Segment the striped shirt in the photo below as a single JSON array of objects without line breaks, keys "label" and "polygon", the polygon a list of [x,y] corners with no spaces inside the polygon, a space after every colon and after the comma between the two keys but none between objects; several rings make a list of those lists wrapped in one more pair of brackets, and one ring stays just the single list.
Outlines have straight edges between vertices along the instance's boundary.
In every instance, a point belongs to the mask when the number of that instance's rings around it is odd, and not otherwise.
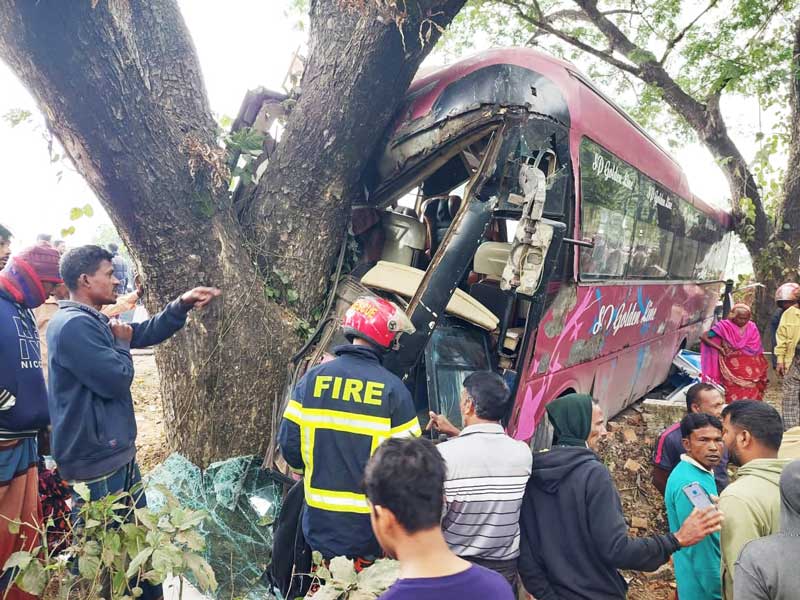
[{"label": "striped shirt", "polygon": [[519,554],[519,517],[522,500],[532,467],[532,453],[527,445],[506,435],[501,425],[496,423],[485,423],[465,427],[459,436],[437,446],[447,465],[447,477],[445,483],[446,508],[442,523],[444,537],[453,552],[463,557],[497,560],[515,559]]}]

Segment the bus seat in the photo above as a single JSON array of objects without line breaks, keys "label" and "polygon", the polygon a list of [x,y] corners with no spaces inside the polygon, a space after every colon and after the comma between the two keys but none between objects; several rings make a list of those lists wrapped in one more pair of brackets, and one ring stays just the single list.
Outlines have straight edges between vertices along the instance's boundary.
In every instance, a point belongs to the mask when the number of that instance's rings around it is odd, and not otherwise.
[{"label": "bus seat", "polygon": [[481,244],[474,255],[474,271],[481,279],[470,286],[470,295],[487,308],[499,319],[500,329],[499,340],[504,340],[507,328],[512,326],[514,303],[515,297],[513,292],[500,289],[499,283],[511,249],[512,243],[488,241]]},{"label": "bus seat", "polygon": [[[422,281],[425,271],[404,265],[384,261],[380,261],[362,277],[361,282],[366,287],[394,293],[406,298],[413,297]],[[498,328],[498,319],[490,310],[471,297],[462,290],[456,289],[446,308],[447,313],[465,320],[490,332]]]},{"label": "bus seat", "polygon": [[476,251],[473,261],[474,265],[473,269],[475,273],[482,275],[484,280],[500,281],[512,247],[512,243],[487,241],[481,244]]},{"label": "bus seat", "polygon": [[385,239],[381,256],[381,260],[410,266],[415,258],[415,254],[425,249],[426,235],[425,226],[414,216],[395,211],[386,211],[381,215],[385,235]]}]

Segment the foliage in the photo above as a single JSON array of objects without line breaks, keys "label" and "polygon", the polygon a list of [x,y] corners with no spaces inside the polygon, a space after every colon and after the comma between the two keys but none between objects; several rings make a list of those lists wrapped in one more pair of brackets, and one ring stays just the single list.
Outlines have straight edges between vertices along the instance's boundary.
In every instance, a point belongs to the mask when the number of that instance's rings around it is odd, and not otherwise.
[{"label": "foliage", "polygon": [[30,111],[18,108],[8,110],[3,116],[3,118],[12,128],[31,120],[32,114]]},{"label": "foliage", "polygon": [[[141,580],[160,585],[169,576],[192,576],[203,591],[214,591],[217,586],[214,572],[202,556],[206,543],[197,530],[207,515],[203,512],[184,509],[167,490],[161,489],[167,500],[159,511],[132,508],[136,492],[114,494],[92,501],[86,484],[77,484],[75,490],[85,501],[79,512],[80,526],[72,527],[67,535],[69,546],[57,554],[51,554],[46,541],[46,529],[52,522],[45,524],[38,532],[43,543],[28,550],[13,553],[4,565],[4,570],[14,569],[14,582],[24,591],[48,599],[64,599],[72,597],[105,598],[112,600],[128,600],[142,595]],[[18,533],[22,522],[10,521],[7,526],[12,533]]]},{"label": "foliage", "polygon": [[265,295],[270,299],[291,305],[295,303],[299,298],[297,291],[290,287],[290,280],[289,275],[280,270],[273,268],[267,277],[267,282],[265,285]]},{"label": "foliage", "polygon": [[320,552],[313,552],[313,562],[316,568],[314,573],[315,581],[320,587],[315,593],[305,596],[317,600],[372,600],[378,597],[396,581],[399,576],[399,565],[396,561],[389,559],[379,559],[372,565],[356,574],[353,561],[344,557],[334,557],[326,567]]},{"label": "foliage", "polygon": [[239,178],[244,185],[249,185],[255,177],[256,159],[262,154],[265,135],[251,127],[247,127],[224,135],[223,138],[229,157],[238,156],[237,163],[232,175]]},{"label": "foliage", "polygon": [[[70,209],[70,215],[69,217],[71,221],[75,221],[85,216],[85,217],[89,218],[94,215],[94,211],[91,205],[87,203],[82,207],[74,207]],[[75,233],[76,229],[74,225],[69,226],[61,229],[60,234],[63,239]]]}]

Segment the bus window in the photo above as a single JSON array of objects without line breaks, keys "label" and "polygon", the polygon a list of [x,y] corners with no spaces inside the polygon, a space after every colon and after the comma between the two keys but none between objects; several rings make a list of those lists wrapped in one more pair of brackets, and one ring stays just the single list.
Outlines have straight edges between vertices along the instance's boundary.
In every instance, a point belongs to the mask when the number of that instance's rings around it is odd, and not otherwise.
[{"label": "bus window", "polygon": [[674,203],[672,196],[647,177],[640,176],[641,193],[634,235],[633,250],[628,267],[627,276],[634,278],[656,278],[663,279],[667,277],[673,243],[672,220],[672,210]]},{"label": "bus window", "polygon": [[[515,158],[521,163],[534,164],[546,175],[546,186],[547,190],[543,213],[546,218],[562,221],[566,218],[565,203],[571,178],[569,147],[568,137],[565,131],[554,133],[548,128],[543,128],[540,123],[534,121],[520,132],[520,145],[515,154]],[[510,193],[525,195],[518,185],[515,177],[510,183]]]},{"label": "bus window", "polygon": [[679,200],[677,204],[677,210],[673,210],[673,215],[676,219],[676,228],[673,247],[672,258],[670,264],[669,274],[672,279],[689,279],[693,277],[700,244],[696,239],[692,239],[696,234],[700,213],[684,200]]},{"label": "bus window", "polygon": [[704,225],[702,236],[705,240],[699,242],[700,248],[695,271],[695,279],[704,280],[719,280],[723,277],[727,259],[729,238],[725,236],[722,226],[709,217],[703,215],[701,219]]},{"label": "bus window", "polygon": [[622,276],[628,263],[636,213],[638,186],[638,178],[635,170],[591,141],[583,139],[580,152],[582,237],[593,242],[594,248],[580,248],[580,270],[582,278],[613,278]]}]

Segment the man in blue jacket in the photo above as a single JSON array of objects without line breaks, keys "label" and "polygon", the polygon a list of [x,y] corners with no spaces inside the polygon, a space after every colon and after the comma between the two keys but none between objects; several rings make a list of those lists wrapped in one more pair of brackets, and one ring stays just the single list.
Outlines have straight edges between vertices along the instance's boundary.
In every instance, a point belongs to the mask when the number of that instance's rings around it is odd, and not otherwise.
[{"label": "man in blue jacket", "polygon": [[[0,273],[0,566],[16,551],[30,550],[40,538],[36,528],[41,527],[42,515],[38,492],[37,452],[37,432],[48,426],[47,394],[42,369],[39,337],[32,309],[41,305],[61,280],[58,269],[59,252],[51,248],[31,247],[11,257]],[[9,571],[0,576],[0,594],[5,593],[12,600],[26,595],[16,588],[7,589],[13,572]],[[23,522],[19,533],[26,536],[12,534],[6,525],[10,521]]]},{"label": "man in blue jacket", "polygon": [[[184,325],[189,311],[194,307],[203,307],[221,293],[217,288],[199,287],[186,292],[149,320],[141,323],[125,324],[101,314],[102,305],[115,303],[118,282],[113,273],[112,255],[100,247],[91,245],[71,249],[61,259],[60,272],[70,293],[70,300],[62,302],[47,331],[49,354],[49,408],[52,425],[52,450],[62,476],[71,483],[84,482],[88,484],[93,500],[111,493],[130,490],[141,478],[135,458],[136,423],[130,388],[134,372],[130,349],[151,346],[166,340]],[[136,501],[144,506],[144,494]]]}]

